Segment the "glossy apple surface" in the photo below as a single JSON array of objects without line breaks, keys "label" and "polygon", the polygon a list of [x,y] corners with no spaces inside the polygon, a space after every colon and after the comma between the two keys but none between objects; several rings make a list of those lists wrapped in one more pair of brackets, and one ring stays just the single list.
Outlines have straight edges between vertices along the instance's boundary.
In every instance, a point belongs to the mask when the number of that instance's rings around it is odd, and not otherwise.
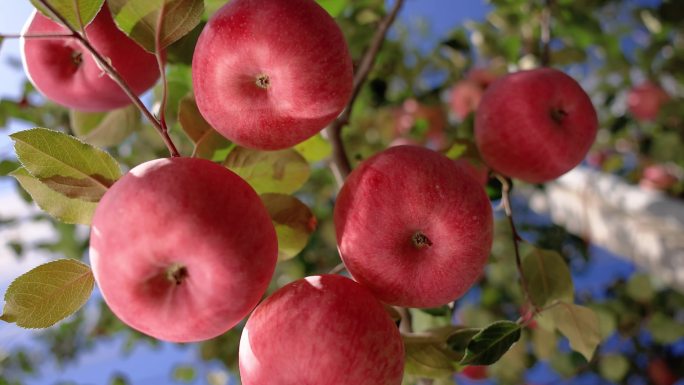
[{"label": "glossy apple surface", "polygon": [[[86,111],[104,111],[126,106],[132,102],[121,89],[98,65],[92,56],[76,39],[68,38],[42,39],[22,39],[22,59],[25,71],[36,88],[47,98],[66,107]],[[160,76],[155,56],[146,51],[117,28],[112,19],[109,9],[105,4],[93,21],[86,28],[86,34],[93,47],[110,61],[136,95],[140,94],[152,87]],[[24,34],[33,34],[68,33],[67,29],[35,11],[24,28]]]},{"label": "glossy apple surface", "polygon": [[482,158],[491,168],[505,175],[532,183],[539,183],[554,179],[575,167],[584,158],[595,139],[598,123],[597,114],[588,95],[574,79],[560,71],[548,67],[510,74],[499,79],[487,89],[476,112],[475,125],[475,139]]},{"label": "glossy apple surface", "polygon": [[198,107],[205,119],[225,137],[245,147],[268,150],[290,147],[314,135],[339,115],[351,96],[353,82],[352,63],[347,44],[340,29],[328,13],[313,0],[233,0],[220,9],[207,23],[196,45],[192,66],[194,91]]},{"label": "glossy apple surface", "polygon": [[334,220],[339,251],[348,270],[357,281],[367,287],[383,302],[394,305],[412,307],[436,307],[457,299],[478,279],[487,260],[492,242],[493,223],[491,205],[482,186],[452,160],[434,151],[416,146],[399,146],[390,148],[364,161],[349,176],[339,194],[334,208]]},{"label": "glossy apple surface", "polygon": [[135,329],[161,340],[177,342],[187,342],[208,339],[224,333],[248,314],[262,297],[272,276],[277,258],[277,240],[270,217],[258,196],[247,183],[227,169],[206,160],[190,158],[156,159],[135,167],[110,188],[98,205],[92,223],[90,243],[90,258],[96,281],[108,306],[124,322]]},{"label": "glossy apple surface", "polygon": [[636,86],[629,91],[627,98],[627,105],[630,112],[636,119],[647,121],[656,119],[663,104],[667,102],[670,98],[668,94],[658,85],[652,82],[648,81]]},{"label": "glossy apple surface", "polygon": [[239,352],[239,362],[242,385],[253,385],[331,384],[340,385],[401,385],[404,363],[403,343],[397,327],[391,319],[381,303],[377,301],[367,289],[348,278],[336,275],[324,275],[304,278],[282,287],[257,307],[248,320],[241,338]]}]

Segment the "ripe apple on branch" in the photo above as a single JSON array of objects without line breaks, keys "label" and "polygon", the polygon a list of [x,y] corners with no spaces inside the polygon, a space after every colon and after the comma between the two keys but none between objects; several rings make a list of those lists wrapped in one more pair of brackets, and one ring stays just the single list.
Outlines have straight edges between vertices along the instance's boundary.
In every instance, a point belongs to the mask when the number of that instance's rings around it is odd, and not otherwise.
[{"label": "ripe apple on branch", "polygon": [[[587,308],[573,304],[570,275],[563,259],[554,257],[562,278],[548,292],[535,293],[538,282],[549,280],[538,267],[540,252],[522,258],[510,203],[511,178],[536,184],[557,178],[581,162],[594,140],[598,122],[592,102],[575,79],[549,67],[512,73],[495,80],[475,71],[471,81],[479,87],[458,104],[459,86],[452,95],[457,114],[464,115],[475,109],[475,141],[485,172],[421,146],[395,146],[361,160],[353,171],[342,133],[390,28],[404,2],[396,0],[380,22],[355,70],[345,36],[334,19],[313,0],[232,0],[210,17],[195,43],[192,60],[192,92],[198,113],[191,122],[203,128],[194,145],[216,133],[232,144],[219,162],[182,156],[169,132],[165,108],[171,84],[165,79],[165,49],[196,27],[200,13],[192,0],[141,17],[124,13],[125,0],[102,1],[94,14],[55,1],[37,0],[41,13],[35,13],[22,35],[24,67],[33,84],[47,99],[79,111],[108,111],[133,103],[159,132],[171,157],[147,160],[122,175],[115,158],[74,137],[43,128],[15,134],[17,156],[24,165],[14,175],[42,208],[65,222],[90,224],[90,265],[77,264],[78,277],[56,278],[55,294],[68,299],[65,313],[36,323],[22,308],[42,312],[44,304],[17,295],[19,289],[32,290],[32,271],[9,287],[1,320],[45,328],[78,309],[87,299],[94,279],[107,305],[124,324],[157,339],[175,342],[197,342],[217,337],[245,321],[240,344],[240,371],[244,384],[400,384],[426,346],[447,358],[450,373],[497,362],[518,339],[531,319],[503,320],[478,329],[455,325],[421,334],[412,329],[410,308],[449,307],[475,284],[487,266],[494,232],[492,204],[484,188],[489,173],[504,182],[504,204],[514,238],[516,266],[525,300],[535,314],[571,312],[588,320],[590,339],[572,347],[590,359],[598,341],[595,315]],[[340,259],[350,278],[335,274],[310,276],[266,292],[286,243],[317,221],[297,206],[274,207],[267,196],[284,192],[256,182],[273,168],[273,179],[285,179],[289,160],[304,158],[290,147],[303,145],[324,130],[333,148],[333,167],[343,186],[334,196],[334,227]],[[155,115],[139,98],[162,74],[162,104]],[[175,30],[166,23],[179,17],[176,10],[193,19]],[[559,325],[560,333],[572,334]]]}]

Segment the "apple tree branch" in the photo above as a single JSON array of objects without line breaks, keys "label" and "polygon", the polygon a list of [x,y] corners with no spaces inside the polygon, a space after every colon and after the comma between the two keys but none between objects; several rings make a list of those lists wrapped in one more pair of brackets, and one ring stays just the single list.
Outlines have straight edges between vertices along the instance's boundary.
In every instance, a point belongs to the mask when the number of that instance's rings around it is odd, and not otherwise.
[{"label": "apple tree branch", "polygon": [[345,150],[342,138],[342,130],[349,122],[354,104],[375,62],[377,55],[382,47],[389,29],[395,20],[404,3],[404,0],[396,0],[390,12],[381,20],[368,48],[365,52],[355,72],[352,95],[341,115],[326,128],[326,132],[333,147],[333,159],[332,168],[339,186],[341,185],[346,177],[351,171],[351,164]]}]

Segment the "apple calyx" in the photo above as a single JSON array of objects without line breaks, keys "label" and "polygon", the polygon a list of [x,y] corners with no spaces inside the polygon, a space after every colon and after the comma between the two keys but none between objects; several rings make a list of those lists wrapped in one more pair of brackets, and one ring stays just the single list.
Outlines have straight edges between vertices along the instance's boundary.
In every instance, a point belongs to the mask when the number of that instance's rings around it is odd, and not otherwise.
[{"label": "apple calyx", "polygon": [[167,280],[177,286],[181,284],[188,276],[188,271],[186,267],[178,263],[174,263],[166,269],[166,276]]},{"label": "apple calyx", "polygon": [[83,61],[83,56],[82,52],[78,51],[73,51],[71,55],[72,63],[73,63],[75,67],[79,67]]},{"label": "apple calyx", "polygon": [[433,245],[432,241],[424,234],[422,232],[418,231],[419,232],[414,233],[411,239],[413,244],[417,249],[421,249],[427,247],[429,247]]},{"label": "apple calyx", "polygon": [[568,116],[567,112],[561,108],[552,108],[550,114],[551,117],[554,122],[560,125],[563,122],[564,118]]},{"label": "apple calyx", "polygon": [[257,74],[256,80],[255,82],[257,86],[263,89],[268,89],[270,86],[270,79],[268,75],[263,73],[258,75]]}]

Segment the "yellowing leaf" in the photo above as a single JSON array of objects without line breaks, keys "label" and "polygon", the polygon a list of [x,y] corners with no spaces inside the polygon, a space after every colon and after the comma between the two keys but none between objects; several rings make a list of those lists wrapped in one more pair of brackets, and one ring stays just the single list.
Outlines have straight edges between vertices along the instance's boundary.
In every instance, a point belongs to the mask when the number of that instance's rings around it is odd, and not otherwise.
[{"label": "yellowing leaf", "polygon": [[0,319],[7,322],[12,322],[23,328],[46,328],[74,313],[85,304],[91,294],[94,284],[94,278],[89,266],[72,259],[62,259],[41,265],[24,274],[11,283],[5,295],[5,305]]},{"label": "yellowing leaf", "polygon": [[193,153],[193,157],[197,157],[212,160],[217,149],[227,148],[231,143],[220,134],[204,119],[199,110],[193,97],[188,95],[179,101],[178,115],[178,119],[184,131],[195,145]]},{"label": "yellowing leaf", "polygon": [[[204,0],[109,0],[108,3],[114,17],[115,22],[122,31],[150,52],[156,52],[155,39],[158,31],[160,43],[159,49],[163,49],[188,33],[200,22],[204,9]],[[160,24],[161,29],[157,31]],[[158,22],[161,16],[161,23]]]},{"label": "yellowing leaf", "polygon": [[596,348],[600,342],[600,330],[598,317],[591,309],[578,305],[561,302],[547,310],[551,314],[556,328],[569,340],[571,348],[580,353],[585,357],[587,361],[590,361]]},{"label": "yellowing leaf", "polygon": [[541,308],[555,300],[560,300],[572,303],[575,295],[570,271],[564,259],[555,251],[534,248],[524,257],[522,265],[523,272],[527,281],[531,301],[535,305]]},{"label": "yellowing leaf", "polygon": [[74,110],[70,110],[70,124],[73,132],[80,138],[86,142],[95,146],[106,147],[114,146],[118,145],[140,126],[140,112],[138,108],[133,105],[106,112],[85,112]]},{"label": "yellowing leaf", "polygon": [[[103,5],[105,0],[45,0],[50,6],[62,16],[66,19],[70,26],[76,30],[80,30],[91,22]],[[42,13],[46,16],[60,22],[37,0],[30,0],[33,5]]]},{"label": "yellowing leaf", "polygon": [[268,193],[260,196],[269,213],[274,224],[278,239],[279,259],[284,260],[292,258],[302,251],[307,244],[310,236],[316,228],[316,219],[309,207],[294,197],[283,194]]},{"label": "yellowing leaf", "polygon": [[276,151],[260,151],[236,146],[228,155],[223,164],[244,179],[259,193],[276,193],[291,194],[300,188],[308,179],[310,175],[310,166],[302,156],[293,149],[288,149]]},{"label": "yellowing leaf", "polygon": [[26,171],[50,188],[69,198],[78,198],[86,201],[97,202],[107,190],[121,175],[121,171],[117,163],[109,154],[74,137],[55,131],[42,128],[36,128],[11,134],[11,138],[15,141],[16,154]]},{"label": "yellowing leaf", "polygon": [[73,224],[81,224],[90,225],[97,203],[74,198],[69,198],[62,194],[52,189],[38,179],[29,174],[24,168],[20,168],[9,174],[17,180],[24,189],[28,192],[39,207],[55,218],[63,222]]},{"label": "yellowing leaf", "polygon": [[314,163],[327,158],[332,155],[332,145],[325,139],[319,134],[313,136],[305,141],[298,144],[293,148],[298,152],[310,163]]}]

